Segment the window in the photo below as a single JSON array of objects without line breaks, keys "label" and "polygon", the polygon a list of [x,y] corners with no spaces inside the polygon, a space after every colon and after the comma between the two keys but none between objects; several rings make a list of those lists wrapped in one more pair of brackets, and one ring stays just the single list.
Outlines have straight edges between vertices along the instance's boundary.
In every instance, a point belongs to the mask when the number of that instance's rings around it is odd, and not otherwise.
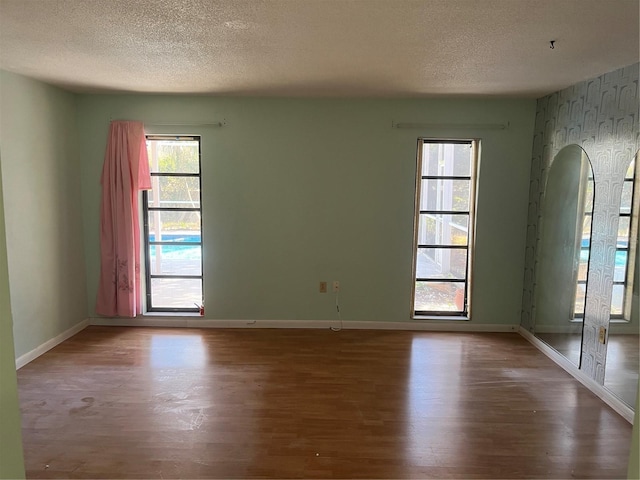
[{"label": "window", "polygon": [[637,210],[638,196],[636,180],[635,158],[631,162],[625,175],[622,191],[618,226],[611,309],[611,318],[619,318],[630,319],[633,271],[635,247],[638,228],[637,223]]},{"label": "window", "polygon": [[414,315],[452,315],[467,316],[469,312],[469,284],[472,254],[475,199],[475,175],[478,142],[469,140],[436,140],[420,139],[418,146],[418,159],[416,195],[416,229],[415,233],[413,311]]},{"label": "window", "polygon": [[590,253],[591,237],[591,231],[593,211],[594,185],[593,175],[590,168],[587,180],[584,205],[584,212],[582,222],[578,268],[576,293],[574,307],[574,319],[582,319],[584,315],[588,269]]},{"label": "window", "polygon": [[146,278],[146,301],[147,311],[197,312],[203,300],[200,170],[200,137],[186,136],[158,136],[148,135],[147,145],[152,185],[152,190],[143,192],[143,206]]}]

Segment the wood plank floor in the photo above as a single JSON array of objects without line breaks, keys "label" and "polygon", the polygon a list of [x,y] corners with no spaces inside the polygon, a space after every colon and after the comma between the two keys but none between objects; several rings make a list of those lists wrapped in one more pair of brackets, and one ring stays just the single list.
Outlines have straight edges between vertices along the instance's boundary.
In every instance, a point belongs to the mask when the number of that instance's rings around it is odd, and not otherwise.
[{"label": "wood plank floor", "polygon": [[29,478],[549,478],[625,478],[632,426],[517,334],[475,334],[387,331],[161,329],[149,328],[89,327],[18,371],[27,474]]}]

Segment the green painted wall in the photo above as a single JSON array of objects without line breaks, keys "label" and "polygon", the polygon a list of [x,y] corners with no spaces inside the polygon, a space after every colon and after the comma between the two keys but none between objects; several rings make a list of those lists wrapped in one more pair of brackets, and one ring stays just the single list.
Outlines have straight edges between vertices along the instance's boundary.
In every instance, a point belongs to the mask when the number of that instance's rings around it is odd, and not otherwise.
[{"label": "green painted wall", "polygon": [[2,184],[2,175],[0,170],[0,433],[0,478],[25,478],[21,433],[21,419],[19,410],[13,340],[12,321],[7,260]]},{"label": "green painted wall", "polygon": [[16,356],[21,356],[87,318],[85,271],[81,207],[80,168],[77,152],[76,99],[74,95],[34,80],[2,71],[0,92],[2,161],[6,236]]},{"label": "green painted wall", "polygon": [[[340,306],[344,320],[407,321],[410,317],[414,187],[417,137],[482,138],[473,300],[473,322],[518,325],[521,306],[529,176],[535,104],[533,100],[444,99],[422,100],[376,100],[221,98],[198,96],[80,95],[78,106],[89,311],[93,315],[99,269],[99,226],[100,176],[110,119],[130,119],[150,123],[227,121],[228,127],[147,128],[149,132],[202,134],[203,231],[205,247],[205,295],[207,319],[335,319],[334,295],[317,293],[319,280],[341,281]],[[466,124],[511,122],[508,130],[391,129],[392,121]]]}]

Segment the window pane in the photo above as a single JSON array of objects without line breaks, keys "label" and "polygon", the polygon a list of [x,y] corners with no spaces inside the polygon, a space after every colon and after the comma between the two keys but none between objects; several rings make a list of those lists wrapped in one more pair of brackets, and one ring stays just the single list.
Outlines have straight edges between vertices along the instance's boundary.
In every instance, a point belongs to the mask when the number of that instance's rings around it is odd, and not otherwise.
[{"label": "window pane", "polygon": [[623,185],[621,198],[620,213],[625,213],[629,214],[631,209],[632,199],[632,192],[633,182],[629,181],[625,181]]},{"label": "window pane", "polygon": [[581,244],[583,248],[590,246],[591,234],[592,217],[590,215],[586,215],[583,219],[583,224]]},{"label": "window pane", "polygon": [[451,215],[429,214],[420,214],[418,232],[418,243],[424,245],[467,245],[468,241],[468,215]]},{"label": "window pane", "polygon": [[586,284],[578,284],[577,287],[575,303],[575,314],[583,315],[584,313],[585,302],[586,288]]},{"label": "window pane", "polygon": [[152,275],[202,275],[201,262],[201,245],[149,245],[149,262]]},{"label": "window pane", "polygon": [[461,282],[452,283],[416,281],[414,311],[451,312],[464,312],[464,292],[465,284]]},{"label": "window pane", "polygon": [[615,260],[614,281],[620,281],[620,282],[625,280],[627,263],[627,251],[618,250],[616,253]]},{"label": "window pane", "polygon": [[469,211],[470,184],[470,180],[432,180],[422,180],[420,210],[436,210],[465,211]]},{"label": "window pane", "polygon": [[614,285],[613,287],[611,309],[611,315],[622,315],[623,311],[624,291],[624,285]]},{"label": "window pane", "polygon": [[455,176],[471,176],[472,154],[471,144],[425,143],[423,147],[422,175]]},{"label": "window pane", "polygon": [[201,279],[191,279],[151,278],[151,300],[153,308],[184,308],[182,309],[196,308],[196,304],[200,305],[202,301],[202,283]]},{"label": "window pane", "polygon": [[444,159],[441,160],[441,156],[440,152],[444,145],[436,144],[430,144],[426,143],[423,147],[422,175],[430,175],[432,176],[439,175],[439,166],[444,164]]},{"label": "window pane", "polygon": [[577,281],[586,281],[587,277],[587,273],[589,257],[589,253],[590,253],[589,249],[581,249],[580,253],[578,274]]},{"label": "window pane", "polygon": [[453,144],[453,176],[471,176],[472,154],[472,148],[471,144]]},{"label": "window pane", "polygon": [[199,177],[162,177],[152,176],[152,190],[148,192],[148,205],[151,207],[174,208],[200,208],[200,181]]},{"label": "window pane", "polygon": [[635,165],[635,159],[633,159],[630,163],[625,175],[625,179],[633,179],[634,175]]},{"label": "window pane", "polygon": [[594,185],[593,179],[589,179],[587,182],[587,188],[585,202],[585,212],[592,212],[593,210]]},{"label": "window pane", "polygon": [[165,173],[199,173],[199,152],[198,141],[172,140],[147,140],[147,146],[150,169],[152,173],[156,172]]},{"label": "window pane", "polygon": [[450,279],[465,279],[466,273],[467,249],[427,248],[419,248],[417,253],[416,266],[416,272],[417,278]]},{"label": "window pane", "polygon": [[618,230],[617,243],[618,247],[627,247],[629,240],[630,217],[620,217],[619,220]]},{"label": "window pane", "polygon": [[150,241],[170,241],[199,242],[201,229],[200,220],[200,212],[186,211],[149,211],[149,237]]}]

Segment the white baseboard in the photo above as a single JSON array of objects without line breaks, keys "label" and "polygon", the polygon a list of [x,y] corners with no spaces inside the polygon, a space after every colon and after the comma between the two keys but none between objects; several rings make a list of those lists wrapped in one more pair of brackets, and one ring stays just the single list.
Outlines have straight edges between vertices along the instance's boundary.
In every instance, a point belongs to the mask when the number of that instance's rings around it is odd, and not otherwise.
[{"label": "white baseboard", "polygon": [[609,335],[613,334],[616,335],[624,335],[628,334],[632,335],[636,335],[640,334],[640,330],[637,322],[633,323],[621,322],[617,322],[611,321],[609,325]]},{"label": "white baseboard", "polygon": [[[558,325],[535,324],[536,333],[553,334],[580,334],[582,330],[582,322],[567,322],[566,324]],[[638,324],[619,321],[611,321],[609,325],[609,334],[638,334],[640,333]]]},{"label": "white baseboard", "polygon": [[81,331],[89,325],[89,320],[85,319],[74,326],[40,345],[34,349],[22,355],[16,359],[16,369],[19,369],[69,338]]},{"label": "white baseboard", "polygon": [[617,397],[604,387],[586,375],[574,364],[565,357],[522,327],[519,327],[519,333],[543,353],[591,391],[630,423],[633,424],[634,418],[634,411]]},{"label": "white baseboard", "polygon": [[469,321],[464,321],[452,320],[448,321],[430,320],[411,320],[413,321],[395,322],[355,321],[344,322],[344,329],[351,329],[390,330],[406,330],[429,331],[456,332],[514,332],[518,330],[518,325],[495,324],[489,324],[473,323]]},{"label": "white baseboard", "polygon": [[339,320],[227,320],[211,319],[189,316],[185,317],[169,316],[165,317],[151,316],[142,316],[135,318],[116,318],[94,317],[89,319],[90,325],[109,326],[179,327],[186,328],[286,328],[295,329],[299,328],[314,329],[342,328],[346,329],[390,330],[446,331],[453,332],[517,332],[519,325],[492,324],[477,324],[467,321],[448,321],[418,320],[399,322],[358,321],[342,321],[342,325]]},{"label": "white baseboard", "polygon": [[537,333],[544,334],[581,334],[583,325],[580,323],[574,323],[576,324],[560,325],[544,325],[536,324],[535,328]]}]

